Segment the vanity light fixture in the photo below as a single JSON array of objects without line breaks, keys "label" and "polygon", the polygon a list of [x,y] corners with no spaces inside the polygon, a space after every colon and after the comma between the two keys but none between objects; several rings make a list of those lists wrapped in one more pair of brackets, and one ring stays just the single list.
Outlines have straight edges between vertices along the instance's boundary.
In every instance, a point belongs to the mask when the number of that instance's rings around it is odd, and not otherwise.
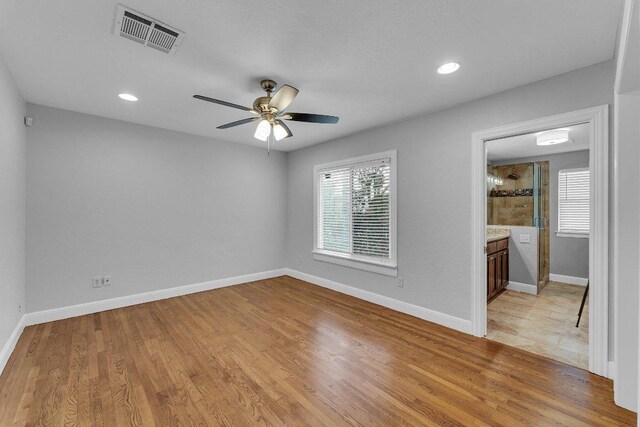
[{"label": "vanity light fixture", "polygon": [[120,98],[127,101],[138,101],[138,98],[135,96],[131,94],[127,93],[121,93],[117,96]]},{"label": "vanity light fixture", "polygon": [[569,141],[569,129],[564,128],[560,129],[557,129],[536,133],[536,142],[538,146],[546,146],[564,143]]},{"label": "vanity light fixture", "polygon": [[456,62],[451,62],[441,65],[436,71],[440,74],[450,74],[456,71],[460,68],[460,64]]},{"label": "vanity light fixture", "polygon": [[487,182],[489,185],[498,186],[503,185],[503,181],[500,177],[490,173],[488,173],[487,176]]}]

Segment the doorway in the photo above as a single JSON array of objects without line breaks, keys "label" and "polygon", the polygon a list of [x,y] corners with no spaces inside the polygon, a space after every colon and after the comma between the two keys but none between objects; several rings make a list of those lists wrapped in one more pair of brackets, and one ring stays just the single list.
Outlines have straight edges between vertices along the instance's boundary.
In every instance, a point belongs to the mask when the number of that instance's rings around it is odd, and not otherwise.
[{"label": "doorway", "polygon": [[[501,242],[509,263],[500,262],[506,282],[488,297],[486,338],[584,369],[588,369],[588,300],[586,296],[589,271],[589,136],[587,123],[568,127],[486,141],[487,173],[487,227],[491,232],[488,242]],[[494,255],[490,252],[487,256],[489,286],[494,279],[491,270]],[[553,144],[546,144],[550,137],[554,137]],[[494,233],[502,229],[502,234]]]},{"label": "doorway", "polygon": [[[487,236],[487,155],[486,146],[487,142],[516,136],[585,124],[588,130],[589,150],[590,191],[588,244],[589,248],[588,269],[589,290],[588,295],[589,307],[587,316],[589,325],[588,336],[589,347],[588,356],[588,370],[602,376],[608,376],[608,268],[608,106],[605,105],[487,130],[476,132],[472,135],[473,178],[472,223],[473,233],[472,237],[474,250],[472,268],[472,330],[475,335],[483,337],[487,336],[487,256],[484,252],[488,249]],[[536,267],[536,280],[541,277]]]}]

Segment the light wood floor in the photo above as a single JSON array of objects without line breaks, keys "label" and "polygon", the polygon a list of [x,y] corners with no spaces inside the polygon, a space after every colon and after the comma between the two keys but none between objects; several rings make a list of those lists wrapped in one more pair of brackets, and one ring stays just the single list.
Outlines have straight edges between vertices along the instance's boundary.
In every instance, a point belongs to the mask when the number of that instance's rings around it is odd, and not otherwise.
[{"label": "light wood floor", "polygon": [[496,341],[579,367],[588,370],[588,352],[589,348],[588,331],[588,310],[589,300],[585,305],[579,328],[575,327],[578,313],[585,287],[550,281],[538,296],[509,290],[502,293],[488,304],[487,338]]},{"label": "light wood floor", "polygon": [[363,425],[367,426],[432,425],[635,425],[635,414],[613,405],[610,381],[573,367],[485,339],[480,339],[285,276],[26,328],[0,380],[0,425],[153,425]]}]

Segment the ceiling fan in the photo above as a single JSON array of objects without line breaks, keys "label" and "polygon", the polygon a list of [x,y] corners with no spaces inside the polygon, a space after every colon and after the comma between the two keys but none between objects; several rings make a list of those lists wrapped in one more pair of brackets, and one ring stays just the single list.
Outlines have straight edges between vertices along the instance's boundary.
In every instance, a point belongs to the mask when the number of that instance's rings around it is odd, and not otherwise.
[{"label": "ceiling fan", "polygon": [[313,123],[334,124],[338,122],[339,118],[335,116],[304,113],[286,112],[284,111],[298,94],[299,90],[286,84],[282,86],[274,93],[273,92],[277,86],[275,80],[261,80],[261,88],[266,91],[266,96],[258,97],[254,102],[252,108],[200,95],[193,95],[194,98],[249,112],[255,116],[218,126],[217,129],[225,129],[253,122],[259,121],[254,137],[262,141],[268,141],[272,133],[276,141],[293,136],[293,134],[283,120]]}]

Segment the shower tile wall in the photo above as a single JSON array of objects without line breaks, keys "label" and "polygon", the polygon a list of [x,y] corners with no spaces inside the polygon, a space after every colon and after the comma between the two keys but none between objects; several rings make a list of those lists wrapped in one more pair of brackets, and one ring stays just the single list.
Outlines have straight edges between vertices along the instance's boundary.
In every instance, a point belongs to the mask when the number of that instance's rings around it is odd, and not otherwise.
[{"label": "shower tile wall", "polygon": [[[502,185],[488,185],[487,209],[488,225],[516,226],[527,227],[539,227],[538,246],[538,293],[548,284],[549,272],[549,254],[550,237],[548,224],[549,214],[549,161],[540,161],[493,166],[489,165],[487,169],[489,174],[499,177],[502,181]],[[538,201],[540,205],[540,212],[534,213],[534,165],[540,166],[540,175],[541,179],[535,186],[540,191]],[[542,226],[538,225],[535,220],[537,216],[541,217]]]},{"label": "shower tile wall", "polygon": [[[496,191],[503,191],[525,190],[532,189],[533,185],[533,163],[518,164],[499,166],[488,166],[488,172],[502,179],[503,184],[499,186],[489,187],[489,195],[487,202],[488,225],[497,225],[534,226],[533,221],[534,216],[533,209],[533,197],[529,195],[525,196],[503,196],[499,197],[495,196]],[[513,179],[515,173],[518,179]]]}]

